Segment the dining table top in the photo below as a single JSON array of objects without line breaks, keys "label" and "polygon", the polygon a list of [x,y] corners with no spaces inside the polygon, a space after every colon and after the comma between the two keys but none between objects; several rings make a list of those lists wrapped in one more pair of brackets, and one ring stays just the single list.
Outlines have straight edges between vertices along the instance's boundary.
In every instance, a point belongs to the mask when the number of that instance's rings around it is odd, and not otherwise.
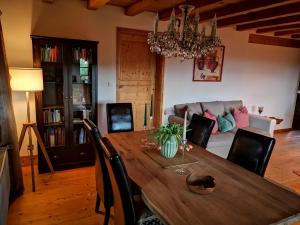
[{"label": "dining table top", "polygon": [[[172,225],[257,225],[262,225],[273,224],[300,213],[300,196],[294,193],[274,184],[260,176],[253,173],[196,145],[192,150],[186,153],[198,158],[197,162],[181,165],[191,172],[200,175],[209,175],[214,177],[216,185],[215,189],[212,193],[205,195],[201,195],[191,192],[188,188],[186,182],[186,176],[175,173],[178,166],[166,168],[162,167],[145,153],[145,147],[141,140],[148,134],[144,131],[138,132],[129,132],[108,134],[107,137],[119,153],[124,161],[130,179],[141,188],[143,198],[148,207],[166,223]],[[152,151],[158,151],[154,147]]]}]

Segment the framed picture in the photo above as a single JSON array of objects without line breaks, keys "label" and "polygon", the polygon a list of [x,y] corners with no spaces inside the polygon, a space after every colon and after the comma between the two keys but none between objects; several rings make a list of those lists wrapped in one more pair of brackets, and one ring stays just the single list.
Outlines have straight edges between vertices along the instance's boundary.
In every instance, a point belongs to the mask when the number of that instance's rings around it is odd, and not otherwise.
[{"label": "framed picture", "polygon": [[225,46],[221,46],[216,48],[215,52],[212,53],[205,56],[202,56],[196,59],[194,59],[193,80],[194,81],[203,81],[216,82],[220,82],[222,79],[222,74],[223,62],[224,56]]}]

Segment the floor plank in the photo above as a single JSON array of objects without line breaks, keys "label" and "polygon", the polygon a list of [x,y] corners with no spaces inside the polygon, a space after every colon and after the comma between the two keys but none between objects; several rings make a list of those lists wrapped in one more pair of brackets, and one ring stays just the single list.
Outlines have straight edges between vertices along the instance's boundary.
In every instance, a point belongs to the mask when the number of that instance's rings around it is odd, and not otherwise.
[{"label": "floor plank", "polygon": [[[30,167],[24,167],[23,170],[25,186],[26,188],[25,193],[10,206],[8,220],[8,225],[91,225],[102,224],[104,216],[94,213],[95,199],[95,188],[94,167],[89,167],[58,172],[53,175],[47,174],[37,175],[37,190],[34,194],[31,191]],[[266,178],[287,188],[300,194],[300,177],[291,172],[294,169],[300,169],[300,131],[290,131],[292,132],[276,134],[276,144],[265,175]]]}]

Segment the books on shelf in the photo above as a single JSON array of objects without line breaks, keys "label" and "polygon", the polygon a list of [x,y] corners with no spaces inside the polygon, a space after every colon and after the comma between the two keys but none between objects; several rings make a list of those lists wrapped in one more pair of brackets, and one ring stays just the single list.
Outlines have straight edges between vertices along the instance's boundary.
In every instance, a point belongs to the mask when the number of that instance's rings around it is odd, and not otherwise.
[{"label": "books on shelf", "polygon": [[51,46],[45,45],[45,47],[41,47],[40,49],[41,53],[41,61],[46,62],[61,62],[61,53],[60,48],[59,48],[56,46]]},{"label": "books on shelf", "polygon": [[74,143],[77,144],[85,144],[87,141],[86,132],[84,128],[82,127],[75,129],[73,133]]},{"label": "books on shelf", "polygon": [[51,147],[60,146],[64,145],[64,134],[65,132],[63,127],[49,128],[51,127],[47,128],[46,128],[44,132],[44,142],[47,147]]},{"label": "books on shelf", "polygon": [[79,63],[80,61],[80,59],[85,59],[83,60],[90,62],[88,63],[92,63],[92,49],[83,48],[77,47],[79,48],[73,48],[73,63]]},{"label": "books on shelf", "polygon": [[43,114],[44,122],[45,124],[52,123],[59,123],[63,122],[63,117],[62,110],[60,109],[45,109],[47,110],[43,110]]}]

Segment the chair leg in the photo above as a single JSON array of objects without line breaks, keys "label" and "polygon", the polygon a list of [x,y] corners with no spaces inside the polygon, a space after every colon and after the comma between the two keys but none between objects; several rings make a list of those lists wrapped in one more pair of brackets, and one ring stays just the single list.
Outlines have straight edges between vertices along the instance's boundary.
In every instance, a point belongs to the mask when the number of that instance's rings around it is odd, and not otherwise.
[{"label": "chair leg", "polygon": [[100,196],[99,197],[98,192],[96,198],[95,212],[97,213],[101,213],[100,209],[100,205],[101,201]]},{"label": "chair leg", "polygon": [[105,213],[104,224],[102,225],[108,225],[110,216],[110,207],[106,208],[105,209]]}]

